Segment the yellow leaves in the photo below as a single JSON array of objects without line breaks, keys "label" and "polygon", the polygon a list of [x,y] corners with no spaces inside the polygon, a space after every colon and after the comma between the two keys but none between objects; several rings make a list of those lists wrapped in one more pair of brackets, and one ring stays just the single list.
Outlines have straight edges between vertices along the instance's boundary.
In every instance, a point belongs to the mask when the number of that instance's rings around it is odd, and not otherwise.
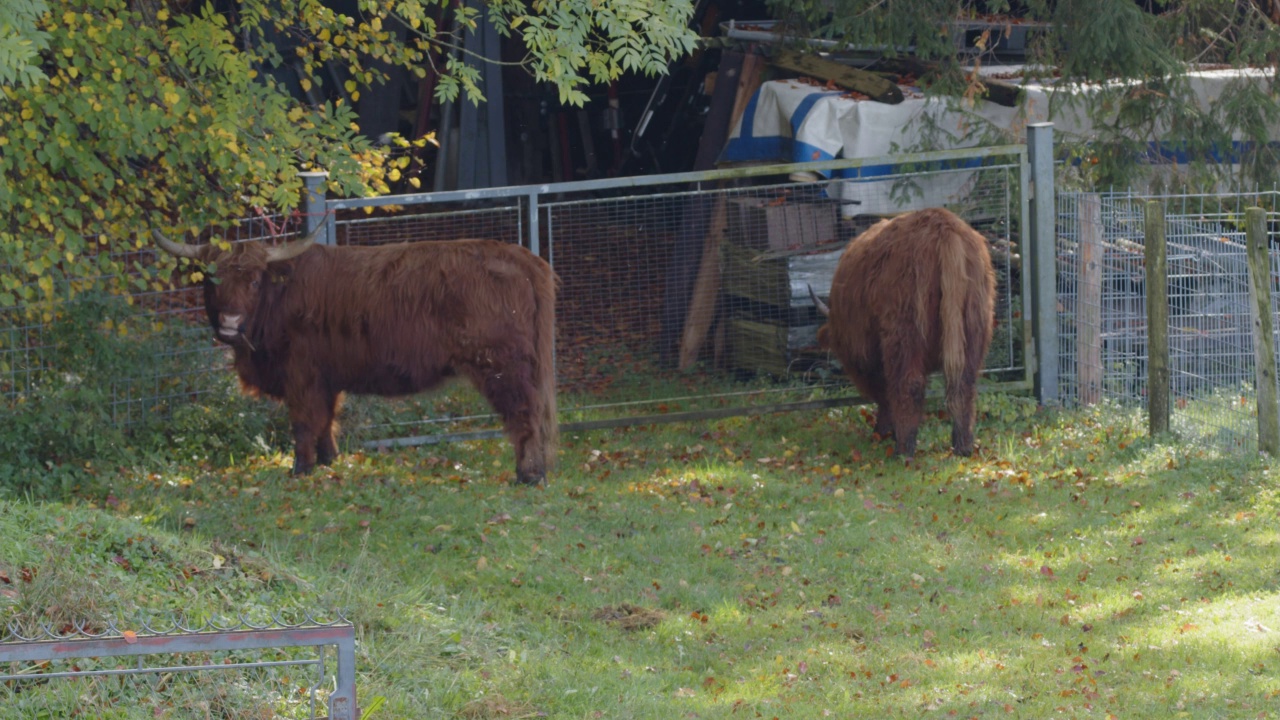
[{"label": "yellow leaves", "polygon": [[393,168],[388,174],[388,179],[393,182],[398,181],[401,177],[401,173],[399,169]]},{"label": "yellow leaves", "polygon": [[156,17],[158,21],[163,22],[167,21],[169,18],[169,14],[168,9],[162,8],[156,13]]},{"label": "yellow leaves", "polygon": [[303,112],[302,108],[298,107],[294,107],[288,112],[287,116],[290,121],[295,122],[299,121],[303,117]]},{"label": "yellow leaves", "polygon": [[312,87],[312,83],[309,79],[304,77],[300,79],[300,83],[304,91],[310,91]]},{"label": "yellow leaves", "polygon": [[348,80],[344,82],[344,89],[349,93],[355,93],[357,89],[357,83],[353,80]]},{"label": "yellow leaves", "polygon": [[420,188],[421,182],[418,177],[411,177],[408,181],[412,187],[416,189]]},{"label": "yellow leaves", "polygon": [[180,95],[175,90],[170,90],[163,93],[163,99],[168,106],[172,107],[178,104],[181,99]]}]

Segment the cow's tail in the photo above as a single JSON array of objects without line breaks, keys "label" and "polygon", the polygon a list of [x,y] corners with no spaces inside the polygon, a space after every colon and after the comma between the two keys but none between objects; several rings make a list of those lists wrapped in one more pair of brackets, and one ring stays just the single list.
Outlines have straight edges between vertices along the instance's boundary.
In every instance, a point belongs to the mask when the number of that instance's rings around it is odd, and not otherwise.
[{"label": "cow's tail", "polygon": [[967,345],[970,340],[966,335],[966,314],[970,313],[975,284],[968,251],[969,239],[962,233],[968,228],[959,228],[952,226],[944,229],[940,236],[941,246],[939,250],[941,343],[943,371],[949,388],[956,386],[963,376],[967,363]]},{"label": "cow's tail", "polygon": [[537,415],[545,461],[548,468],[555,466],[559,436],[555,360],[555,300],[560,279],[549,269],[544,273],[539,274],[536,283],[535,333],[536,375],[534,379],[539,407]]}]

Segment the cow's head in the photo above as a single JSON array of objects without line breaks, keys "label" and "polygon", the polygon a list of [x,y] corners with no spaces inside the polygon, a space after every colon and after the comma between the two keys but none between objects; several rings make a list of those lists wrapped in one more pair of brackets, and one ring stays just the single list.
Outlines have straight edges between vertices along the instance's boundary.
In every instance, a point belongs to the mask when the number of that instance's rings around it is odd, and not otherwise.
[{"label": "cow's head", "polygon": [[153,235],[161,248],[172,255],[193,260],[204,268],[204,290],[207,315],[218,340],[234,345],[246,341],[244,331],[257,308],[263,285],[270,280],[269,264],[292,259],[308,249],[323,228],[323,224],[305,238],[278,246],[270,246],[257,242],[236,243],[227,251],[210,244],[196,246],[170,240],[157,230],[153,230]]}]

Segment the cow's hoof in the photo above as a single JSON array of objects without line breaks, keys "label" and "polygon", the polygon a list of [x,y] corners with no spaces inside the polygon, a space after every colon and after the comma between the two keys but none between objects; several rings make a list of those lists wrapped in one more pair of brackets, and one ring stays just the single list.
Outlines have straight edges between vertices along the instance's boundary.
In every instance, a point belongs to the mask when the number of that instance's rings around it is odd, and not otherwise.
[{"label": "cow's hoof", "polygon": [[302,465],[295,460],[291,473],[295,477],[305,476],[310,474],[314,468],[314,465]]},{"label": "cow's hoof", "polygon": [[545,473],[537,472],[539,473],[529,472],[517,471],[516,482],[519,484],[529,486],[546,486],[546,480]]}]

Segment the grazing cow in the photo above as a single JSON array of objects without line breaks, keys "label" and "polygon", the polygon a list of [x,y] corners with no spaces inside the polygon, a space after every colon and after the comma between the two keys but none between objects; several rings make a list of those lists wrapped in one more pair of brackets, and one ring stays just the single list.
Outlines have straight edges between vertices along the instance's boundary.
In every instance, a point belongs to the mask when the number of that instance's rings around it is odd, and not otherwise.
[{"label": "grazing cow", "polygon": [[558,280],[548,263],[519,246],[490,240],[406,243],[371,247],[311,245],[319,230],[306,238],[274,247],[255,242],[236,243],[230,250],[172,242],[156,231],[156,240],[167,253],[197,261],[207,270],[204,288],[206,310],[216,338],[234,348],[234,366],[246,391],[284,400],[290,416],[295,443],[294,474],[304,474],[337,456],[334,421],[344,392],[398,397],[429,389],[458,374],[472,382],[502,418],[515,451],[518,482],[540,485],[553,458],[557,431],[553,357],[554,305]]},{"label": "grazing cow", "polygon": [[952,444],[955,454],[967,456],[973,452],[976,382],[993,334],[995,279],[986,239],[949,210],[937,208],[913,212],[875,225],[851,241],[842,254],[834,274],[828,307],[814,293],[813,300],[828,322],[819,330],[819,342],[835,354],[856,386],[878,406],[875,430],[882,438],[893,432],[896,453],[908,461],[914,456],[918,427],[922,416],[927,375],[942,369],[946,383],[946,405],[952,421]]}]

